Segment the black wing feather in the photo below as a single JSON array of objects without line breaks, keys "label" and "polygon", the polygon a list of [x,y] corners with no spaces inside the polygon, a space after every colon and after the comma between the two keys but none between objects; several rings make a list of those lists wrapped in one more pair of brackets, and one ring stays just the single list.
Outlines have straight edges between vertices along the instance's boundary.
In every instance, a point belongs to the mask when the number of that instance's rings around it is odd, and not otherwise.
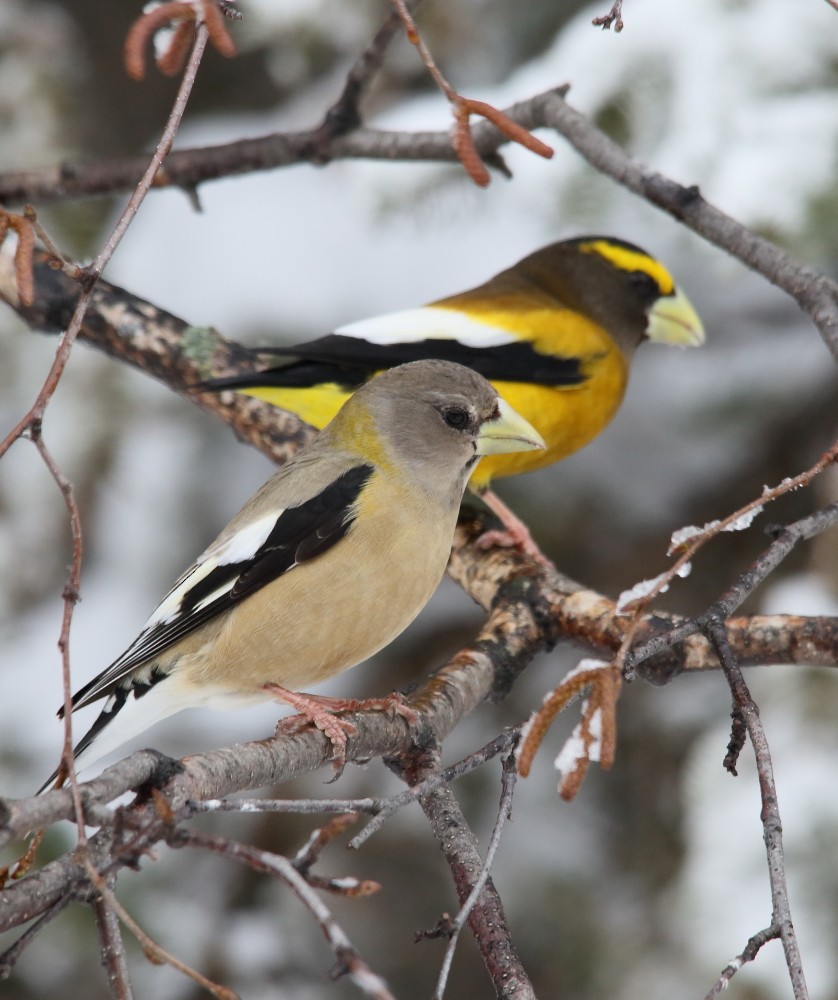
[{"label": "black wing feather", "polygon": [[250,388],[268,385],[289,388],[305,388],[326,382],[334,382],[351,392],[377,372],[407,362],[431,358],[452,361],[469,367],[490,380],[513,381],[558,386],[573,386],[585,381],[580,358],[548,355],[535,351],[529,342],[521,341],[493,347],[472,348],[456,340],[434,338],[417,342],[375,344],[361,338],[332,334],[292,348],[260,348],[254,353],[280,355],[291,358],[287,363],[263,371],[209,381],[201,387],[213,391]]},{"label": "black wing feather", "polygon": [[[373,465],[363,464],[348,470],[318,494],[302,504],[282,511],[266,540],[248,559],[218,566],[185,592],[175,618],[152,627],[140,635],[135,643],[105,671],[78,691],[73,698],[73,708],[90,703],[114,691],[117,684],[135,668],[296,566],[323,554],[345,536],[356,517],[355,504],[361,491],[374,472]],[[203,607],[197,606],[221,588],[225,590]]]}]

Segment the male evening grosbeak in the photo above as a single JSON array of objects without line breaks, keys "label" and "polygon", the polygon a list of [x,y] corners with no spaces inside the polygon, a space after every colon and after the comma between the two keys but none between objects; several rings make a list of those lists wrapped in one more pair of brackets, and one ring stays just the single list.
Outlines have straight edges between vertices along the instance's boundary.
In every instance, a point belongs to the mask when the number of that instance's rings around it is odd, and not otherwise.
[{"label": "male evening grosbeak", "polygon": [[[369,381],[350,397],[331,422],[260,489],[177,582],[152,615],[137,638],[117,660],[73,696],[74,709],[106,698],[101,714],[75,748],[76,767],[80,770],[163,718],[192,706],[222,707],[276,698],[292,705],[327,733],[342,759],[349,727],[329,711],[347,707],[334,700],[294,694],[366,659],[396,637],[425,606],[445,571],[463,491],[481,456],[544,448],[540,435],[504,401],[481,375],[454,363],[430,359],[396,367]],[[414,714],[390,698],[398,712]]]},{"label": "male evening grosbeak", "polygon": [[253,353],[282,355],[285,359],[278,367],[205,382],[200,388],[212,390],[235,389],[290,411],[316,427],[322,427],[356,388],[380,371],[408,361],[434,357],[462,363],[489,379],[504,399],[538,430],[546,443],[545,450],[495,455],[478,463],[469,485],[501,519],[507,531],[488,533],[484,541],[518,545],[531,554],[541,557],[525,526],[488,487],[493,478],[535,470],[561,460],[588,443],[610,422],[623,399],[634,349],[644,340],[693,347],[705,341],[700,317],[663,265],[638,247],[612,237],[588,236],[555,243],[540,249],[478,287],[420,307],[350,323],[319,339],[290,347],[261,349]]}]

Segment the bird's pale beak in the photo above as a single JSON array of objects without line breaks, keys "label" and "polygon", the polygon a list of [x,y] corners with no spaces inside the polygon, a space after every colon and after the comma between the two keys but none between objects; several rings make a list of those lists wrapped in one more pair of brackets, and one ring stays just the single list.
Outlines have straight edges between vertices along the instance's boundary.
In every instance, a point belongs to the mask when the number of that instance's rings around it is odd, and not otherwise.
[{"label": "bird's pale beak", "polygon": [[694,347],[702,345],[706,339],[703,325],[693,305],[684,294],[675,288],[672,294],[659,297],[649,312],[646,334],[650,341],[687,347]]},{"label": "bird's pale beak", "polygon": [[492,454],[542,449],[547,448],[541,436],[521,415],[499,397],[499,416],[493,420],[484,422],[477,437],[476,452],[479,457]]}]

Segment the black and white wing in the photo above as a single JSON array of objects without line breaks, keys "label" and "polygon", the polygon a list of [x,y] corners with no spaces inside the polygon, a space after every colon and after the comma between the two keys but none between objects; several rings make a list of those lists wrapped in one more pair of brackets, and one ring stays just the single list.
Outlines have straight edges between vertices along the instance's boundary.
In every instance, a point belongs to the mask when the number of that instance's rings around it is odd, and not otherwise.
[{"label": "black and white wing", "polygon": [[264,514],[212,545],[177,582],[153,613],[135,641],[113,664],[74,695],[73,708],[82,707],[111,693],[123,678],[176,642],[274,580],[326,551],[344,537],[354,521],[358,496],[374,471],[373,465],[363,464],[350,468],[317,494],[300,505]]},{"label": "black and white wing", "polygon": [[286,388],[305,388],[325,383],[335,383],[350,392],[378,372],[407,362],[432,358],[456,362],[471,368],[491,381],[514,381],[556,386],[576,385],[584,381],[580,358],[540,353],[528,340],[517,337],[508,330],[455,309],[432,305],[374,317],[349,324],[324,337],[285,349],[261,349],[256,353],[282,355],[288,359],[284,364],[263,371],[214,380],[205,385],[213,390],[274,386]]}]

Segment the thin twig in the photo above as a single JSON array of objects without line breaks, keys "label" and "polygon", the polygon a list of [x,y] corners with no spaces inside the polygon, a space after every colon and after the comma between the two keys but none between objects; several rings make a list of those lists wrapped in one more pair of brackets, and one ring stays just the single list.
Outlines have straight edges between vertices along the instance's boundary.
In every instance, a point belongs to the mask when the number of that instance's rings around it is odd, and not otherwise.
[{"label": "thin twig", "polygon": [[467,98],[458,93],[442,73],[418,30],[405,0],[391,0],[404,25],[406,37],[415,46],[426,69],[438,87],[452,106],[454,119],[452,146],[466,172],[479,187],[486,187],[490,182],[490,175],[480,155],[470,128],[470,115],[476,114],[492,122],[506,137],[545,158],[551,158],[554,153],[553,149],[531,135],[529,131],[514,122],[504,113],[485,102]]},{"label": "thin twig", "polygon": [[682,623],[674,628],[635,647],[625,659],[625,670],[630,676],[641,662],[686,639],[703,629],[708,619],[712,617],[728,618],[757,588],[791,552],[800,541],[809,539],[838,524],[838,501],[786,526],[777,532],[774,540],[705,613]]},{"label": "thin twig", "polygon": [[173,955],[151,938],[125,909],[100,875],[91,865],[87,865],[88,876],[102,898],[104,904],[113,911],[131,932],[140,944],[149,960],[156,964],[167,964],[183,974],[219,1000],[241,1000],[236,992],[220,984],[215,983]]},{"label": "thin twig", "polygon": [[[481,891],[466,918],[498,997],[508,1000],[534,1000],[535,993],[513,943],[501,900],[491,879],[487,874]],[[466,903],[482,870],[484,863],[477,847],[477,839],[470,827],[450,787],[443,785],[422,796],[420,802],[449,867],[461,906]],[[433,773],[437,759],[436,753],[415,751],[390,762],[391,768],[412,785],[417,785],[420,775]]]},{"label": "thin twig", "polygon": [[190,800],[186,805],[194,812],[285,813],[310,814],[361,812],[375,814],[381,810],[388,800],[368,797],[359,799],[228,799]]},{"label": "thin twig", "polygon": [[622,17],[622,6],[623,0],[614,0],[610,11],[605,15],[594,17],[592,20],[592,25],[601,27],[604,30],[611,29],[612,23],[617,34],[623,30],[624,24]]},{"label": "thin twig", "polygon": [[370,970],[331,913],[304,878],[287,858],[243,843],[216,836],[194,833],[179,832],[171,842],[174,847],[187,846],[198,847],[239,861],[258,871],[276,876],[288,885],[314,917],[336,957],[337,964],[332,973],[333,978],[345,975],[365,994],[378,1000],[394,1000],[384,981]]},{"label": "thin twig", "polygon": [[[747,527],[753,518],[768,504],[791,492],[809,485],[813,480],[838,459],[838,440],[810,467],[793,477],[787,478],[773,488],[765,487],[760,497],[753,499],[726,517],[706,524],[702,529],[689,529],[690,535],[683,537],[684,528],[673,535],[670,551],[676,550],[681,553],[672,565],[644,586],[642,596],[631,601],[632,615],[627,627],[624,638],[615,660],[617,666],[625,670],[628,654],[634,642],[644,614],[651,602],[669,587],[676,578],[688,572],[694,558],[700,549],[709,541],[725,531],[738,530],[740,525]],[[626,605],[622,598],[618,605]]]},{"label": "thin twig", "polygon": [[364,880],[353,876],[345,877],[327,877],[312,873],[311,869],[319,859],[323,851],[334,839],[342,834],[352,824],[357,821],[357,813],[349,812],[332,818],[325,826],[314,830],[306,842],[298,851],[291,863],[313,888],[353,897],[370,895],[380,891],[382,885],[372,880]]},{"label": "thin twig", "polygon": [[70,720],[72,705],[72,687],[70,661],[70,632],[74,609],[80,598],[81,571],[83,552],[83,538],[80,512],[75,497],[73,484],[63,474],[47,448],[41,434],[41,425],[40,422],[30,427],[30,435],[43,461],[60,490],[66,506],[71,527],[72,545],[72,559],[67,582],[62,593],[63,605],[62,623],[58,643],[62,661],[62,676],[64,715],[64,739],[59,773],[69,773],[79,843],[83,848],[87,844],[81,795],[72,765],[73,751],[72,726]]},{"label": "thin twig", "polygon": [[212,812],[225,811],[251,813],[287,812],[306,814],[359,812],[372,815],[374,819],[349,842],[349,848],[358,849],[393,815],[404,806],[415,801],[424,794],[471,772],[496,756],[513,748],[519,740],[520,726],[505,731],[483,747],[443,770],[433,773],[416,785],[388,798],[292,800],[286,799],[216,799],[186,802],[192,812]]},{"label": "thin twig", "polygon": [[453,105],[458,101],[459,95],[442,73],[435,61],[432,54],[425,43],[418,29],[405,0],[391,0],[396,11],[404,26],[407,39],[417,50],[424,65],[439,89]]},{"label": "thin twig", "polygon": [[4,952],[0,956],[0,981],[7,979],[11,974],[13,967],[24,950],[30,945],[38,934],[72,902],[72,896],[68,892],[55,902]]},{"label": "thin twig", "polygon": [[444,994],[459,936],[488,879],[501,838],[506,821],[510,816],[517,772],[514,754],[510,754],[502,760],[501,793],[498,813],[484,861],[477,879],[468,897],[450,926],[450,937],[442,964],[433,996],[433,1000],[442,1000]]},{"label": "thin twig", "polygon": [[740,712],[747,728],[756,760],[762,806],[761,813],[772,902],[772,927],[778,928],[784,951],[795,1000],[808,1000],[808,993],[792,918],[786,877],[781,818],[771,756],[766,735],[755,703],[728,642],[723,620],[718,616],[707,621],[705,632],[716,652],[730,687],[734,705]]},{"label": "thin twig", "polygon": [[107,901],[100,896],[91,903],[100,938],[100,952],[103,968],[105,969],[111,997],[115,1000],[132,1000],[133,995],[131,987],[124,944],[117,915]]},{"label": "thin twig", "polygon": [[[325,130],[329,140],[346,133],[357,127],[361,121],[360,106],[376,75],[382,67],[386,52],[402,25],[402,20],[398,11],[394,10],[388,16],[369,44],[356,59],[347,74],[340,96],[327,111],[321,129]],[[422,0],[408,0],[406,5],[411,13],[421,4]],[[322,142],[322,137],[315,140],[318,144]]]},{"label": "thin twig", "polygon": [[718,979],[705,996],[705,1000],[710,1000],[728,988],[730,981],[743,965],[753,960],[765,944],[780,937],[779,929],[772,926],[758,932],[750,938],[742,952],[725,967]]},{"label": "thin twig", "polygon": [[485,746],[455,764],[437,772],[432,773],[422,781],[385,801],[375,817],[349,843],[350,848],[357,849],[382,827],[384,822],[403,806],[417,800],[424,794],[449,783],[481,766],[498,754],[505,752],[515,746],[519,738],[520,728],[507,730]]}]

